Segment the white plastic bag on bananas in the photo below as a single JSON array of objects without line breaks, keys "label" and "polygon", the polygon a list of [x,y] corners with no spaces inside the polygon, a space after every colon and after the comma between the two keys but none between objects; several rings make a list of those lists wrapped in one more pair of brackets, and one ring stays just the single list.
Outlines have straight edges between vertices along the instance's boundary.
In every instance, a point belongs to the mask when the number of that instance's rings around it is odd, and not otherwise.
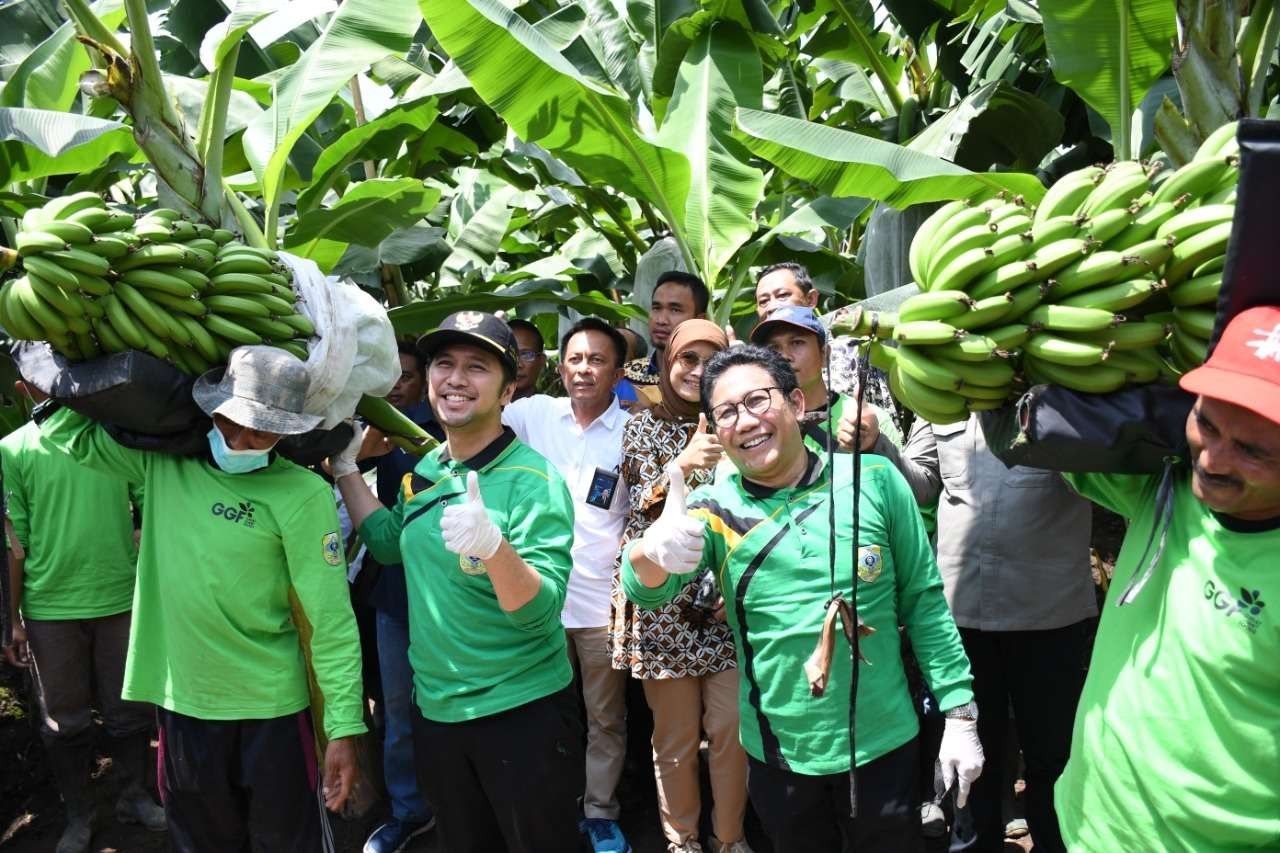
[{"label": "white plastic bag on bananas", "polygon": [[309,341],[307,365],[310,381],[305,407],[305,412],[324,416],[321,428],[330,429],[351,416],[362,394],[383,398],[389,392],[401,373],[395,334],[383,306],[357,286],[336,277],[325,277],[314,262],[280,251],[279,258],[292,269],[294,285],[299,297],[298,308],[315,326],[318,336]]}]

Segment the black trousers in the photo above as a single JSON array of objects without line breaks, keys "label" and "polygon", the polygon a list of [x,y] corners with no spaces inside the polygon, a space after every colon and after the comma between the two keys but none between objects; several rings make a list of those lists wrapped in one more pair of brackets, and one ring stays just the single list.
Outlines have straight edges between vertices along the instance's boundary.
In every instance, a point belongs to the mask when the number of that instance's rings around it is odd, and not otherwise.
[{"label": "black trousers", "polygon": [[157,782],[165,809],[172,849],[181,853],[310,853],[334,850],[327,816],[319,792],[319,777],[311,719],[308,711],[272,719],[232,721],[200,720],[160,708],[158,712],[160,736]]},{"label": "black trousers", "polygon": [[777,853],[922,853],[924,849],[921,832],[918,787],[918,741],[914,738],[902,746],[858,768],[858,818],[850,817],[849,775],[807,776],[766,765],[749,756],[748,790],[751,802]]},{"label": "black trousers", "polygon": [[583,727],[576,694],[571,687],[510,710],[464,722],[446,723],[427,720],[415,708],[413,726],[415,761],[420,789],[435,810],[441,849],[454,853],[570,853],[580,848],[578,801],[585,784]]},{"label": "black trousers", "polygon": [[972,786],[966,808],[957,811],[950,849],[953,853],[1000,853],[1004,848],[1005,823],[1002,808],[1004,793],[1015,782],[1005,772],[1009,765],[1006,749],[1010,704],[1013,710],[1015,728],[1026,766],[1026,819],[1038,853],[1061,853],[1064,848],[1053,803],[1053,787],[1068,759],[1075,713],[1084,682],[1087,647],[1095,621],[1090,619],[1064,627],[1041,631],[998,632],[961,628],[960,633],[971,667],[975,700],[979,708],[978,731],[985,758],[983,773]]}]

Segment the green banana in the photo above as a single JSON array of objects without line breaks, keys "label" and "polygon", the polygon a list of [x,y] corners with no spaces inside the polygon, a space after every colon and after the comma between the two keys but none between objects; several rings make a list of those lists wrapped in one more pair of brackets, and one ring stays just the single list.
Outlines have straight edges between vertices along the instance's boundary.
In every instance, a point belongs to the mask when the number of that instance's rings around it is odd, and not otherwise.
[{"label": "green banana", "polygon": [[1078,212],[1091,217],[1105,210],[1116,208],[1126,208],[1150,188],[1144,169],[1137,161],[1117,161],[1110,166],[1103,177],[1089,194],[1080,208]]},{"label": "green banana", "polygon": [[85,226],[95,233],[98,233],[100,228],[113,221],[114,213],[105,207],[93,207],[80,210],[69,216],[59,217]]},{"label": "green banana", "polygon": [[1165,269],[1165,278],[1171,286],[1184,279],[1197,267],[1212,257],[1225,253],[1230,237],[1233,224],[1230,220],[1209,227],[1195,234],[1182,243],[1175,246]]},{"label": "green banana", "polygon": [[1012,301],[1006,316],[1020,323],[1025,322],[1024,315],[1042,302],[1046,294],[1052,291],[1051,285],[1043,283],[1029,283],[1011,292]]},{"label": "green banana", "polygon": [[996,344],[997,349],[1004,351],[1011,351],[1022,346],[1031,333],[1030,327],[1021,323],[1014,323],[992,329],[985,330],[985,336]]},{"label": "green banana", "polygon": [[[27,278],[29,285],[37,296],[67,318],[84,317],[86,312],[82,303],[72,298],[64,291],[50,282],[43,279],[32,271],[28,270]],[[72,326],[73,332],[76,327]]]},{"label": "green banana", "polygon": [[82,191],[72,194],[53,198],[44,205],[44,213],[47,220],[64,220],[82,211],[96,209],[104,209],[105,205],[101,197],[96,193],[89,191]]},{"label": "green banana", "polygon": [[213,295],[260,294],[272,294],[272,285],[259,274],[245,273],[224,273],[210,277],[206,293]]},{"label": "green banana", "polygon": [[1171,349],[1176,358],[1185,366],[1184,371],[1200,366],[1208,358],[1208,340],[1197,336],[1186,330],[1183,326],[1175,325],[1171,337]]},{"label": "green banana", "polygon": [[210,280],[208,276],[197,270],[179,266],[165,268],[165,272],[171,275],[181,279],[197,291],[202,292],[209,286]]},{"label": "green banana", "polygon": [[140,268],[123,272],[120,276],[120,280],[134,287],[163,293],[176,297],[190,297],[195,295],[197,290],[184,280],[169,273],[167,268]]},{"label": "green banana", "polygon": [[46,333],[42,338],[51,335],[66,336],[71,330],[66,317],[42,300],[32,286],[28,276],[13,280],[13,294],[40,328]]},{"label": "green banana", "polygon": [[906,402],[930,412],[943,413],[959,416],[967,416],[967,406],[964,398],[953,391],[939,389],[921,382],[899,366],[897,370],[902,393]]},{"label": "green banana", "polygon": [[296,312],[291,314],[277,316],[275,319],[290,326],[294,329],[295,336],[301,336],[305,338],[309,338],[315,336],[316,332],[315,327],[309,319],[301,314]]},{"label": "green banana", "polygon": [[1108,357],[1110,347],[1057,336],[1042,332],[1031,335],[1024,344],[1024,352],[1029,356],[1042,360],[1070,366],[1086,366],[1100,363]]},{"label": "green banana", "polygon": [[1125,277],[1133,277],[1155,271],[1166,262],[1172,255],[1175,245],[1171,239],[1165,238],[1156,238],[1127,247],[1123,253],[1123,263],[1125,267]]},{"label": "green banana", "polygon": [[262,343],[262,337],[231,320],[210,312],[202,320],[206,329],[210,332],[238,345],[258,344]]},{"label": "green banana", "polygon": [[[194,298],[174,296],[157,290],[148,290],[145,294],[152,302],[176,312],[194,317],[201,317],[208,313],[206,308],[202,302]],[[170,313],[170,320],[174,319],[178,314]]]},{"label": "green banana", "polygon": [[216,342],[202,324],[189,317],[179,314],[172,317],[177,324],[181,325],[191,338],[193,348],[205,359],[211,362],[219,361],[219,352]]},{"label": "green banana", "polygon": [[1072,237],[1082,237],[1082,225],[1088,220],[1077,216],[1059,216],[1047,220],[1034,226],[1029,233],[1030,242],[1037,247],[1043,246]]},{"label": "green banana", "polygon": [[1155,191],[1151,202],[1173,201],[1187,194],[1194,199],[1203,197],[1226,181],[1228,174],[1236,167],[1225,159],[1205,159],[1191,161],[1174,172]]},{"label": "green banana", "polygon": [[1078,392],[1099,394],[1112,392],[1124,386],[1127,380],[1127,374],[1122,370],[1101,364],[1094,364],[1084,367],[1064,365],[1027,356],[1024,360],[1024,367],[1030,376],[1038,381],[1043,380],[1042,384],[1055,384]]},{"label": "green banana", "polygon": [[1060,305],[1096,308],[1114,312],[1120,312],[1140,304],[1160,290],[1164,289],[1164,285],[1157,280],[1146,278],[1129,280],[1085,291],[1057,302]]},{"label": "green banana", "polygon": [[134,233],[140,238],[155,244],[168,244],[174,240],[172,228],[167,224],[158,221],[144,219],[137,222],[134,227]]},{"label": "green banana", "polygon": [[1094,188],[1096,182],[1103,177],[1103,170],[1097,166],[1089,166],[1069,173],[1060,177],[1046,192],[1035,211],[1034,222],[1038,224],[1052,217],[1067,215],[1074,216]]},{"label": "green banana", "polygon": [[135,222],[135,218],[130,214],[118,211],[111,211],[110,216],[91,229],[98,235],[111,234],[132,228]]},{"label": "green banana", "polygon": [[1008,263],[1026,256],[1031,245],[1021,235],[1011,235],[999,239],[988,247],[970,250],[961,254],[950,261],[938,271],[931,283],[931,289],[935,291],[957,290],[963,289],[974,279]]},{"label": "green banana", "polygon": [[264,274],[273,272],[273,263],[258,255],[242,254],[218,259],[210,271],[210,276],[215,278],[221,275],[229,273],[241,273]]},{"label": "green banana", "polygon": [[1012,383],[1015,373],[1013,366],[1005,359],[990,359],[981,362],[965,361],[955,361],[940,357],[934,362],[958,374],[964,383],[960,390],[963,394],[965,389],[974,386],[985,388],[1006,388]]},{"label": "green banana", "polygon": [[1048,278],[1094,248],[1094,243],[1076,238],[1066,238],[1038,247],[1027,259],[1027,265],[1034,268],[1034,274],[1030,281],[1041,281]]},{"label": "green banana", "polygon": [[1024,260],[1019,260],[1008,263],[981,276],[965,288],[970,297],[976,300],[1010,292],[1034,279],[1039,271]]},{"label": "green banana", "polygon": [[1040,304],[1025,314],[1026,321],[1031,325],[1051,331],[1072,332],[1098,331],[1115,325],[1124,319],[1120,316],[1106,310],[1049,304]]},{"label": "green banana", "polygon": [[904,323],[900,321],[893,329],[893,339],[901,344],[922,345],[943,344],[959,339],[965,334],[951,324],[941,321],[924,320]]},{"label": "green banana", "polygon": [[99,297],[110,293],[112,289],[110,283],[105,279],[101,277],[86,273],[75,273],[78,290],[89,295]]},{"label": "green banana", "polygon": [[957,392],[968,401],[970,410],[976,410],[982,408],[973,404],[978,403],[998,402],[1002,403],[1008,399],[1012,390],[1012,382],[1000,385],[985,386],[968,382]]},{"label": "green banana", "polygon": [[232,242],[235,238],[234,232],[221,228],[215,228],[209,237],[221,246]]},{"label": "green banana", "polygon": [[[1193,160],[1201,160],[1216,157],[1224,154],[1236,141],[1238,122],[1232,121],[1222,125],[1210,133],[1202,143],[1194,156]],[[1238,149],[1238,145],[1233,146]]]},{"label": "green banana", "polygon": [[228,316],[257,316],[263,318],[270,318],[271,312],[268,306],[257,300],[244,297],[225,295],[206,295],[202,300],[210,311]]},{"label": "green banana", "polygon": [[1158,203],[1150,204],[1133,217],[1129,225],[1108,241],[1106,248],[1121,251],[1129,246],[1152,239],[1163,223],[1178,213],[1179,205],[1172,201],[1164,201]]},{"label": "green banana", "polygon": [[1131,350],[1155,347],[1167,337],[1169,330],[1164,324],[1148,320],[1144,321],[1134,321],[1130,320],[1100,331],[1072,334],[1074,340],[1108,346],[1115,350]]},{"label": "green banana", "polygon": [[1183,280],[1169,291],[1169,302],[1176,307],[1182,307],[1206,305],[1216,302],[1220,292],[1222,280],[1222,272],[1212,272],[1207,274]]},{"label": "green banana", "polygon": [[73,272],[81,272],[105,278],[110,272],[111,266],[107,259],[82,249],[73,248],[63,251],[47,252],[43,257]]},{"label": "green banana", "polygon": [[980,362],[1001,356],[1005,352],[995,339],[987,335],[971,333],[954,342],[935,346],[933,351],[938,357],[954,361]]},{"label": "green banana", "polygon": [[983,328],[1004,319],[1008,316],[1013,305],[1013,294],[1000,294],[974,302],[972,308],[964,313],[951,319],[951,324],[960,329],[971,331]]},{"label": "green banana", "polygon": [[1181,211],[1164,222],[1155,233],[1158,238],[1171,238],[1177,242],[1182,242],[1208,227],[1232,220],[1234,215],[1234,205],[1224,204],[1203,204]]},{"label": "green banana", "polygon": [[934,236],[944,222],[949,221],[951,217],[966,209],[966,203],[960,199],[942,205],[939,209],[924,220],[914,234],[908,252],[908,265],[914,282],[924,289],[925,257],[934,245]]},{"label": "green banana", "polygon": [[924,352],[925,348],[908,345],[899,345],[896,368],[905,376],[909,376],[919,382],[935,389],[954,391],[964,385],[962,376],[954,369],[931,358]]},{"label": "green banana", "polygon": [[934,268],[936,255],[945,250],[955,236],[966,229],[987,223],[989,219],[989,211],[981,206],[964,208],[938,227],[921,257],[923,282],[928,280]]},{"label": "green banana", "polygon": [[1106,243],[1124,231],[1133,222],[1134,216],[1127,208],[1122,207],[1104,210],[1092,215],[1082,230],[1088,237],[1099,243]]},{"label": "green banana", "polygon": [[1104,249],[1082,257],[1054,274],[1051,297],[1055,301],[1074,293],[1114,281],[1125,274],[1124,256],[1120,252]]},{"label": "green banana", "polygon": [[277,317],[286,316],[294,313],[295,309],[293,301],[286,301],[273,295],[267,294],[257,294],[250,297],[245,297],[265,306],[270,312],[272,316]]},{"label": "green banana", "polygon": [[109,320],[104,317],[92,321],[94,332],[102,348],[109,353],[123,352],[131,348],[123,340],[111,325]]},{"label": "green banana", "polygon": [[984,221],[957,232],[950,239],[931,254],[925,272],[926,289],[931,290],[937,289],[933,281],[944,268],[959,256],[989,247],[997,239],[994,231],[988,222]]},{"label": "green banana", "polygon": [[43,254],[47,252],[67,249],[71,246],[65,239],[44,231],[23,231],[18,233],[15,241],[17,250],[20,256],[25,257]]},{"label": "green banana", "polygon": [[95,358],[101,355],[101,350],[92,335],[89,332],[75,333],[75,341],[83,359],[90,359]]},{"label": "green banana", "polygon": [[1173,310],[1175,327],[1180,328],[1189,334],[1206,341],[1211,338],[1216,320],[1216,311],[1209,309],[1205,309],[1186,307],[1180,307]]},{"label": "green banana", "polygon": [[308,357],[308,352],[305,346],[300,345],[296,340],[275,341],[273,345],[284,350],[300,360],[305,362]]},{"label": "green banana", "polygon": [[1223,271],[1225,267],[1226,255],[1222,254],[1212,258],[1195,268],[1191,277],[1198,277],[1212,273]]},{"label": "green banana", "polygon": [[138,319],[143,327],[159,338],[172,339],[171,324],[167,313],[151,302],[139,291],[125,281],[117,281],[115,288],[115,294],[134,317]]},{"label": "green banana", "polygon": [[145,266],[186,266],[194,263],[194,254],[179,244],[162,243],[143,246],[131,252],[129,256],[115,263],[114,267],[117,273],[122,273],[135,268]]},{"label": "green banana", "polygon": [[29,340],[40,340],[45,338],[45,333],[35,318],[31,316],[15,293],[16,279],[0,286],[0,305],[4,328],[13,338]]},{"label": "green banana", "polygon": [[119,237],[98,235],[91,243],[84,246],[82,250],[110,260],[118,259],[127,255],[131,248],[129,243]]},{"label": "green banana", "polygon": [[138,323],[132,318],[116,295],[113,293],[99,298],[106,313],[106,318],[121,340],[131,349],[141,350],[146,349],[147,341]]},{"label": "green banana", "polygon": [[1162,372],[1161,360],[1154,350],[1148,349],[1140,350],[1113,351],[1107,356],[1107,366],[1122,370],[1126,373],[1128,382],[1145,384],[1156,381],[1160,376]]},{"label": "green banana", "polygon": [[242,316],[237,316],[236,321],[243,327],[261,335],[264,339],[285,340],[292,339],[296,333],[292,326],[276,320],[258,317]]},{"label": "green banana", "polygon": [[[912,320],[945,320],[958,314],[962,314],[973,306],[973,300],[959,291],[921,292],[909,297],[897,307],[897,319],[902,323],[908,323]],[[263,280],[255,277],[257,283]]]},{"label": "green banana", "polygon": [[23,263],[28,273],[38,275],[45,280],[66,291],[75,291],[78,287],[78,282],[75,273],[58,263],[43,256],[33,256],[24,259]]}]

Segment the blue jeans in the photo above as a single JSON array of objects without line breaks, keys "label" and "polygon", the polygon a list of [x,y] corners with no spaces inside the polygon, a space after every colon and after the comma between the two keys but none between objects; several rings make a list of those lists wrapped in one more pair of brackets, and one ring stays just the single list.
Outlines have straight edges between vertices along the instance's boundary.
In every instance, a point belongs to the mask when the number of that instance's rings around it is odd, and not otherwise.
[{"label": "blue jeans", "polygon": [[383,766],[385,784],[390,797],[393,818],[401,822],[416,822],[428,820],[433,814],[431,808],[419,791],[416,779],[411,721],[415,710],[413,706],[413,676],[408,657],[409,629],[407,620],[379,609],[376,614],[377,645],[383,692],[385,730]]}]

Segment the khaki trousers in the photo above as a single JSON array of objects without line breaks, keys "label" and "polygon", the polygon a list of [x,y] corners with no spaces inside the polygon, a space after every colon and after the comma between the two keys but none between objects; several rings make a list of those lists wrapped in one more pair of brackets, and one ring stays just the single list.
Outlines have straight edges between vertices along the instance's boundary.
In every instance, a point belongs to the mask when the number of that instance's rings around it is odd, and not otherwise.
[{"label": "khaki trousers", "polygon": [[566,629],[568,653],[581,682],[587,726],[587,738],[583,813],[586,818],[602,818],[616,821],[620,815],[620,806],[616,797],[616,790],[625,763],[626,735],[625,673],[612,668],[607,627]]},{"label": "khaki trousers", "polygon": [[700,815],[699,746],[704,731],[708,742],[709,773],[713,798],[712,827],[717,839],[728,844],[742,839],[747,797],[747,757],[739,740],[738,673],[732,668],[712,675],[641,681],[653,718],[653,754],[660,816],[667,841],[674,846],[697,840]]}]

